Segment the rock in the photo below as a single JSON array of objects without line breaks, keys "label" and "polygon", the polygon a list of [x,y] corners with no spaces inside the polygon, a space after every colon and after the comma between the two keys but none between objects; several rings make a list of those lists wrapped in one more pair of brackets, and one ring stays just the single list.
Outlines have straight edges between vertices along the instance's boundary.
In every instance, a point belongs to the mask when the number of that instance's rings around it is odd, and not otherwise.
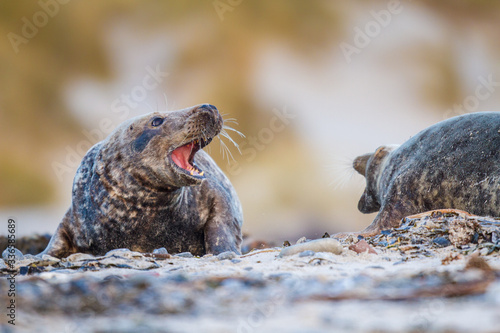
[{"label": "rock", "polygon": [[444,237],[437,237],[433,240],[433,244],[434,244],[439,247],[446,247],[451,245],[451,244],[450,240]]},{"label": "rock", "polygon": [[473,241],[474,236],[480,228],[480,226],[478,222],[474,220],[455,219],[449,222],[449,239],[452,244],[456,247],[469,244]]},{"label": "rock", "polygon": [[23,253],[21,251],[14,247],[8,247],[3,251],[2,256],[2,258],[5,260],[14,260],[19,261],[17,260],[22,260],[24,257]]},{"label": "rock", "polygon": [[96,259],[94,255],[83,253],[75,253],[73,254],[72,254],[65,259],[66,261],[73,262],[89,260]]},{"label": "rock", "polygon": [[157,263],[153,261],[135,259],[131,259],[120,257],[106,257],[98,261],[99,266],[104,267],[110,267],[125,268],[143,270],[147,270],[161,267]]},{"label": "rock", "polygon": [[115,249],[108,252],[104,255],[104,257],[117,256],[125,258],[131,258],[129,259],[136,258],[140,258],[145,257],[139,252],[131,251],[130,249],[122,248],[120,249]]},{"label": "rock", "polygon": [[314,256],[315,254],[315,252],[310,250],[308,250],[301,252],[299,255],[299,257],[301,257]]},{"label": "rock", "polygon": [[349,250],[351,250],[359,254],[359,253],[363,253],[368,252],[368,253],[377,254],[377,253],[372,246],[368,244],[365,240],[361,240],[354,244],[353,244],[349,246]]},{"label": "rock", "polygon": [[232,251],[225,251],[227,252],[223,252],[217,255],[217,258],[220,260],[228,260],[233,259],[237,257],[237,254]]},{"label": "rock", "polygon": [[153,252],[151,253],[156,254],[168,254],[168,252],[166,248],[164,247],[161,248],[153,250]]},{"label": "rock", "polygon": [[189,252],[184,252],[180,253],[173,255],[177,257],[188,258],[192,258],[194,257],[193,254],[192,254]]},{"label": "rock", "polygon": [[304,243],[308,241],[306,237],[303,237],[299,238],[296,242],[296,244],[299,244]]},{"label": "rock", "polygon": [[41,257],[42,261],[39,262],[39,264],[48,265],[53,265],[58,263],[62,260],[61,259],[45,254]]},{"label": "rock", "polygon": [[330,252],[336,254],[342,253],[342,247],[340,243],[336,240],[332,238],[323,238],[321,239],[314,240],[307,242],[298,244],[288,247],[282,249],[279,255],[279,257],[287,256],[299,253],[306,251],[323,252]]}]

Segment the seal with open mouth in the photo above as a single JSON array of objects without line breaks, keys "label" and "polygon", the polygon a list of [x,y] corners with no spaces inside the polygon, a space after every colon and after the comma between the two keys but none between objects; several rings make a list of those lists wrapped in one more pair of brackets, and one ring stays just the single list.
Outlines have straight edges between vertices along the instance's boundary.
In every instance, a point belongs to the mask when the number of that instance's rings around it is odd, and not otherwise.
[{"label": "seal with open mouth", "polygon": [[202,149],[223,130],[223,120],[216,107],[209,103],[177,111],[156,112],[128,120],[115,129],[106,139],[93,146],[84,157],[74,178],[71,205],[47,247],[42,253],[61,258],[77,252],[101,255],[115,248],[126,248],[141,252],[150,252],[157,248],[165,247],[169,253],[190,252],[195,255],[210,253],[216,254],[227,251],[240,253],[242,216],[242,209],[236,193],[228,179],[209,156]]},{"label": "seal with open mouth", "polygon": [[402,217],[427,211],[440,209],[445,212],[450,209],[460,210],[477,215],[486,216],[500,216],[500,112],[480,112],[451,118],[436,124],[420,132],[400,146],[381,146],[373,153],[357,157],[353,163],[354,169],[366,178],[366,188],[357,206],[362,213],[379,212],[372,224],[358,234],[373,235],[382,230],[399,226]]}]

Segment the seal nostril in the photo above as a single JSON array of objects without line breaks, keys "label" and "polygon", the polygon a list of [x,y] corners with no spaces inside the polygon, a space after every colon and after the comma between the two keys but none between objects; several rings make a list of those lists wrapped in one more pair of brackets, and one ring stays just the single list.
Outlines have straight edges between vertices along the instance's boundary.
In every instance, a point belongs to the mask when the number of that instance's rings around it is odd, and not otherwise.
[{"label": "seal nostril", "polygon": [[218,111],[216,107],[214,105],[208,104],[204,104],[200,106],[199,109],[203,109],[209,111],[215,112]]}]

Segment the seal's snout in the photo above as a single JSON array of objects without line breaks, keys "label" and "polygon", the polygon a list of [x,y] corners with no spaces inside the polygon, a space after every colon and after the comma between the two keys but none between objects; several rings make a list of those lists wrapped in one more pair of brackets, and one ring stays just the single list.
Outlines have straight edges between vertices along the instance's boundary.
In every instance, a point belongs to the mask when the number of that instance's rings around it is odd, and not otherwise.
[{"label": "seal's snout", "polygon": [[213,105],[209,104],[204,104],[198,107],[199,112],[200,111],[204,111],[202,110],[218,113],[218,109]]},{"label": "seal's snout", "polygon": [[199,121],[204,124],[203,125],[209,132],[213,132],[211,136],[216,136],[220,131],[222,127],[223,121],[222,117],[219,112],[217,108],[213,105],[209,104],[203,104],[194,109],[194,114]]},{"label": "seal's snout", "polygon": [[366,169],[368,161],[373,154],[369,153],[361,156],[356,157],[353,162],[353,168],[360,174],[364,176],[365,176],[366,172]]},{"label": "seal's snout", "polygon": [[198,151],[211,143],[214,137],[220,133],[223,125],[223,120],[218,110],[214,105],[208,104],[203,104],[193,108],[188,111],[188,116],[184,125],[185,132],[181,135],[182,139],[178,147],[175,148],[170,155],[170,157],[176,170],[180,173],[198,180],[205,178],[204,171],[195,164],[195,156]]},{"label": "seal's snout", "polygon": [[221,118],[220,114],[218,110],[214,105],[208,104],[202,104],[193,110],[194,115],[195,115],[199,117],[206,117],[207,119],[212,118],[215,120],[219,121]]}]

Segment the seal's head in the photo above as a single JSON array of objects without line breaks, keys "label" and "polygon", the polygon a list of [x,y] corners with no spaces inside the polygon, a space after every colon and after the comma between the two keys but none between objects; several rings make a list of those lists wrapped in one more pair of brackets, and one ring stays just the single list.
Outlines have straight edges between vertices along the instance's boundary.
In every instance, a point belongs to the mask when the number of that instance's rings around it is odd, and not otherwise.
[{"label": "seal's head", "polygon": [[398,145],[386,145],[378,148],[375,152],[359,156],[353,160],[353,168],[360,174],[366,178],[366,187],[358,204],[358,209],[363,213],[371,213],[379,211],[381,204],[378,193],[379,193],[380,180],[381,176],[389,157],[390,153],[399,147]]},{"label": "seal's head", "polygon": [[[109,167],[120,163],[120,169],[125,170],[128,177],[132,177],[143,186],[166,190],[180,187],[200,184],[205,178],[205,172],[195,162],[195,156],[198,151],[208,145],[221,131],[223,124],[223,120],[216,107],[208,103],[181,110],[165,112],[155,112],[129,120],[116,129],[105,141],[98,166],[101,170],[100,174],[109,174],[105,168],[112,172],[115,168]],[[123,173],[117,173],[117,177],[122,177]],[[112,174],[110,178],[114,178]]]}]

